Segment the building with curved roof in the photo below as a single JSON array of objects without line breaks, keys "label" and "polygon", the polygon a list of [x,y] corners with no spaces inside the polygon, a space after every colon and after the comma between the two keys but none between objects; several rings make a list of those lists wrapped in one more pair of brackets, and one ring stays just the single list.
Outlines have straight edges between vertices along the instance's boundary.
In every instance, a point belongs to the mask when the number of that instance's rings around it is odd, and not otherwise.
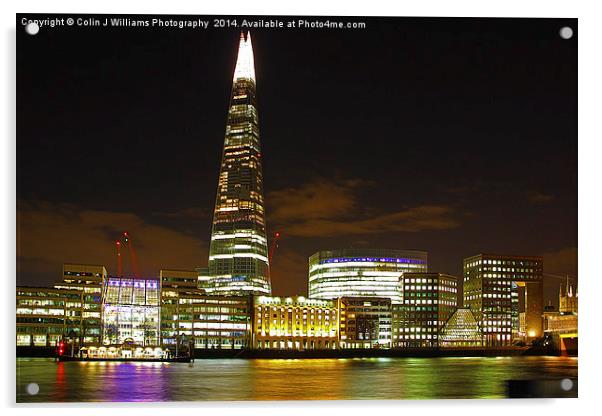
[{"label": "building with curved roof", "polygon": [[394,304],[402,303],[403,289],[400,282],[400,278],[404,272],[427,272],[427,255],[426,251],[383,249],[340,249],[338,250],[321,251],[312,255],[309,259],[309,297],[320,299],[334,299],[342,297],[389,297]]}]

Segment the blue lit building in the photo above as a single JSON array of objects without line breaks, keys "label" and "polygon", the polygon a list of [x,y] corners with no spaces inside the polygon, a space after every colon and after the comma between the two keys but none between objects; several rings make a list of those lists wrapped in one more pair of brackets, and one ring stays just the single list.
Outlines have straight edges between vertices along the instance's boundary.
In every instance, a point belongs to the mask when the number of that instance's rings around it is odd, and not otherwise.
[{"label": "blue lit building", "polygon": [[156,279],[149,279],[114,277],[108,277],[103,292],[103,343],[108,344],[122,344],[128,341],[145,346],[159,344],[160,300],[160,281]]},{"label": "blue lit building", "polygon": [[340,249],[342,250],[323,251],[317,252],[309,258],[309,297],[320,299],[334,299],[342,297],[373,297],[390,298],[393,304],[401,304],[403,299],[403,290],[400,279],[404,272],[427,272],[427,253],[423,251],[407,250],[373,249]]}]

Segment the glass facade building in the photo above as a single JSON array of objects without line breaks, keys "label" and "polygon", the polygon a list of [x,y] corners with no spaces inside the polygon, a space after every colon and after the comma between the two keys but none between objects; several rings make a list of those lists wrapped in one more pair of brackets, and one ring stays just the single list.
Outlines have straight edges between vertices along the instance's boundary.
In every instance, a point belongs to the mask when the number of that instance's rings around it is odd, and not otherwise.
[{"label": "glass facade building", "polygon": [[363,297],[367,296],[378,297],[387,297],[395,304],[401,304],[403,299],[403,292],[400,282],[400,278],[404,272],[427,272],[427,253],[423,251],[407,250],[365,249],[340,249],[342,250],[322,251],[313,254],[309,259],[309,298],[324,299],[335,299],[341,297]]},{"label": "glass facade building", "polygon": [[502,346],[511,345],[513,341],[513,334],[519,333],[520,314],[524,312],[525,320],[525,329],[527,340],[543,336],[543,257],[494,255],[488,254],[480,254],[469,258],[464,259],[463,269],[464,273],[464,306],[470,308],[483,332],[485,346]]},{"label": "glass facade building", "polygon": [[482,347],[482,332],[474,316],[469,308],[458,308],[448,320],[440,331],[439,342],[439,346],[444,348]]},{"label": "glass facade building", "polygon": [[231,295],[251,294],[256,295],[271,294],[263,192],[262,162],[259,129],[253,52],[250,34],[246,37],[241,33],[237,63],[235,69],[217,192],[209,254],[208,268],[209,280],[206,284],[206,290],[211,293]]},{"label": "glass facade building", "polygon": [[105,285],[103,296],[103,344],[122,344],[128,342],[142,346],[159,345],[160,299],[160,281],[156,279],[138,279],[114,277],[109,277]]}]

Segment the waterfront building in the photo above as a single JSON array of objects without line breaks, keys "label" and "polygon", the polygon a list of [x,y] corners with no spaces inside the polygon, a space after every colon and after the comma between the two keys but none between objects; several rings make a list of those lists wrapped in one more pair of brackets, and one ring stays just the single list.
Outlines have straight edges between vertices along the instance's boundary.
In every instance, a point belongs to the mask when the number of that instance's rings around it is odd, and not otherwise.
[{"label": "waterfront building", "polygon": [[186,296],[188,293],[200,295],[204,292],[198,288],[198,271],[182,270],[160,269],[161,293],[161,318],[160,322],[161,340],[162,344],[175,344],[177,339],[179,342],[179,328],[180,314],[179,306],[180,298]]},{"label": "waterfront building", "polygon": [[17,286],[16,291],[16,346],[21,347],[55,347],[60,341],[69,337],[71,342],[80,342],[79,338],[83,308],[82,291],[41,287],[29,287]]},{"label": "waterfront building", "polygon": [[336,302],[314,299],[310,299],[300,296],[282,298],[278,297],[256,296],[254,300],[253,319],[253,348],[264,349],[299,350],[328,349],[336,349],[338,342],[338,315]]},{"label": "waterfront building", "polygon": [[568,277],[567,279],[566,286],[560,285],[559,298],[559,312],[567,314],[568,313],[578,313],[578,295],[577,288],[573,289],[573,286],[568,284]]},{"label": "waterfront building", "polygon": [[565,338],[567,337],[576,338],[578,333],[578,299],[576,289],[574,293],[572,288],[567,282],[565,287],[560,286],[559,295],[559,310],[554,310],[547,307],[543,314],[544,324],[544,330],[546,334]]},{"label": "waterfront building", "polygon": [[391,299],[387,297],[342,297],[337,299],[337,303],[339,318],[339,346],[343,349],[374,348],[391,348],[392,332]]},{"label": "waterfront building", "polygon": [[404,297],[403,305],[395,305],[393,312],[393,345],[397,347],[438,347],[438,333],[458,307],[458,294],[457,277],[441,273],[404,273],[401,279]]},{"label": "waterfront building", "polygon": [[67,263],[63,265],[62,281],[53,286],[58,289],[78,290],[82,292],[82,313],[79,327],[74,329],[80,339],[81,345],[89,345],[100,344],[102,341],[102,290],[108,276],[105,266],[101,265],[92,265]]},{"label": "waterfront building", "polygon": [[246,37],[241,33],[238,56],[234,74],[230,105],[228,113],[224,145],[217,191],[210,245],[208,266],[210,279],[207,285],[208,292],[219,294],[235,294],[270,295],[271,290],[263,192],[262,159],[260,141],[253,51],[250,33]]},{"label": "waterfront building", "polygon": [[[513,306],[513,291],[517,291],[519,295],[519,302],[523,302],[525,317],[525,329],[527,340],[543,336],[543,324],[542,320],[543,306],[543,258],[539,257],[480,254],[475,256],[464,259],[464,305],[470,308],[482,329],[486,346],[500,346],[512,344],[512,334],[519,330],[512,325],[518,325],[521,309]],[[518,292],[519,287],[524,288]]]},{"label": "waterfront building", "polygon": [[160,279],[154,279],[114,277],[110,276],[106,281],[103,291],[103,308],[102,312],[103,322],[103,343],[107,345],[129,343],[145,346],[155,346],[159,344],[160,300]]},{"label": "waterfront building", "polygon": [[314,254],[309,258],[309,294],[310,298],[329,300],[341,297],[387,297],[395,304],[402,304],[403,292],[400,283],[400,278],[403,272],[427,272],[427,253],[423,251],[407,250],[363,249],[340,249],[342,250],[321,251]]},{"label": "waterfront building", "polygon": [[578,315],[570,313],[568,314],[564,314],[557,312],[544,312],[544,329],[546,333],[554,333],[558,334],[569,333],[578,333]]},{"label": "waterfront building", "polygon": [[480,327],[473,314],[469,308],[458,308],[450,317],[440,331],[439,340],[439,347],[446,348],[481,347],[483,344],[483,335]]},{"label": "waterfront building", "polygon": [[215,296],[206,294],[204,290],[196,287],[198,271],[172,270],[161,270],[160,274],[162,283],[161,294],[161,337],[163,346],[174,349],[177,345],[192,345],[197,349],[240,349],[248,346],[250,342],[251,320],[251,298],[247,296]]}]

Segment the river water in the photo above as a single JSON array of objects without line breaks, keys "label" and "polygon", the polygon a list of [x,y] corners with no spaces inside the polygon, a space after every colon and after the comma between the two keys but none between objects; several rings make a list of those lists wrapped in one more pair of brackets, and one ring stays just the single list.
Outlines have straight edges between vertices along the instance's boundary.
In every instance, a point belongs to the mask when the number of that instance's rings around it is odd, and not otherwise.
[{"label": "river water", "polygon": [[[520,380],[577,378],[577,357],[475,357],[465,358],[444,358],[290,359],[213,359],[197,360],[193,363],[138,363],[72,362],[56,363],[52,359],[36,358],[17,358],[17,402],[130,401],[276,400],[422,399],[449,398],[502,398],[506,396],[506,380]],[[34,395],[27,393],[35,388],[31,383],[37,383],[40,391]]]}]

